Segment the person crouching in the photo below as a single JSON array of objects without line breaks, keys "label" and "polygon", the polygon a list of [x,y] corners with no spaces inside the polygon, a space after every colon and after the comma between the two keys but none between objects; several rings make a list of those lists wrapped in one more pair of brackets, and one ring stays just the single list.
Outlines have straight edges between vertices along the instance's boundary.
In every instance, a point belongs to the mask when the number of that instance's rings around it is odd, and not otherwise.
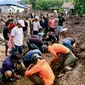
[{"label": "person crouching", "polygon": [[[46,60],[41,58],[41,57],[38,56],[40,55],[36,55],[34,54],[31,58],[31,59],[33,62],[34,63],[30,65],[27,69],[25,73],[25,76],[29,77],[31,81],[32,81],[36,84],[34,85],[53,85],[55,77],[53,72],[51,68]],[[33,66],[33,64],[34,64],[34,65]]]}]

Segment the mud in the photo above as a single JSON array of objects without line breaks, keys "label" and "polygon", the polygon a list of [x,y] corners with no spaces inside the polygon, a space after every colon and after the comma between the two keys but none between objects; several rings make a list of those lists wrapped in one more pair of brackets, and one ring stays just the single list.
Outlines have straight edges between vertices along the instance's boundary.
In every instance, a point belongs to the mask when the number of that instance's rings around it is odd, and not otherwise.
[{"label": "mud", "polygon": [[70,21],[66,21],[65,26],[67,29],[68,27],[68,34],[67,32],[64,36],[63,34],[64,37],[69,37],[67,36],[75,38],[77,42],[77,46],[73,51],[75,55],[79,58],[76,68],[73,69],[73,70],[66,73],[65,74],[65,75],[57,80],[59,83],[59,85],[85,85],[85,80],[84,82],[85,76],[85,18],[78,17],[74,18],[76,17],[72,17],[72,18],[68,20]]}]

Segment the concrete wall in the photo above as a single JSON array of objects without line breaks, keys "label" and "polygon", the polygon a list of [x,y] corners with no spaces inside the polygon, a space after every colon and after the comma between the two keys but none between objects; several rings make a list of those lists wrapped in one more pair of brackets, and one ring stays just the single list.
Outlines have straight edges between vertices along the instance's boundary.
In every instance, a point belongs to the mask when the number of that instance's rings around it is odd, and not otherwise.
[{"label": "concrete wall", "polygon": [[24,11],[24,8],[22,8],[15,6],[0,6],[1,12],[4,13],[10,13],[11,12],[16,13],[17,11],[22,12]]}]

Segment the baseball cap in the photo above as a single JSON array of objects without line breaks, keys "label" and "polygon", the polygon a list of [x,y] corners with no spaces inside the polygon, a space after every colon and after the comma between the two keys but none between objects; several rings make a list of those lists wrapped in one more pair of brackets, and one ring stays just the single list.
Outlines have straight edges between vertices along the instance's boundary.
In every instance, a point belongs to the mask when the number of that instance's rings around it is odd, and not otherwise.
[{"label": "baseball cap", "polygon": [[42,59],[40,58],[42,57],[37,54],[33,54],[31,57],[31,62],[34,62],[38,59]]},{"label": "baseball cap", "polygon": [[18,23],[23,27],[25,27],[24,21],[22,20],[18,20]]},{"label": "baseball cap", "polygon": [[39,19],[39,16],[35,16],[35,19]]}]

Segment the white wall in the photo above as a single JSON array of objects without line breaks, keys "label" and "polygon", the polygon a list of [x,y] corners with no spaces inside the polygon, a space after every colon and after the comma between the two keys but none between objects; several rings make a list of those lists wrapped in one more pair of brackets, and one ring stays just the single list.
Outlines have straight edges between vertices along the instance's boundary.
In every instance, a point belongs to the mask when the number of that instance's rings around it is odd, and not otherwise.
[{"label": "white wall", "polygon": [[19,10],[19,12],[23,12],[24,10],[24,8],[22,8],[15,6],[11,6],[11,9],[15,9],[13,11],[14,13],[18,12],[16,11]]},{"label": "white wall", "polygon": [[11,12],[16,13],[18,9],[20,11],[18,12],[23,12],[24,10],[24,8],[16,7],[18,6],[0,6],[0,8],[2,11],[2,13],[9,13],[11,9]]},{"label": "white wall", "polygon": [[4,12],[7,13],[9,8],[11,7],[9,6],[0,6],[0,8],[3,14]]}]

